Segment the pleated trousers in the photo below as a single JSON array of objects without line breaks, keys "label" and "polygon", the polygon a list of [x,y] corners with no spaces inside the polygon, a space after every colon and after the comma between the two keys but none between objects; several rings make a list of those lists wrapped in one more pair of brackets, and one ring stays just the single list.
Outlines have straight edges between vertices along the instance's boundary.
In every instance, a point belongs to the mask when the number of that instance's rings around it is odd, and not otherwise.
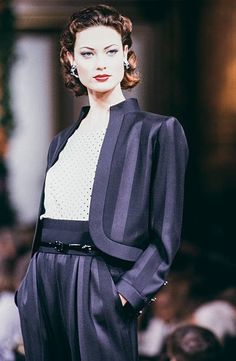
[{"label": "pleated trousers", "polygon": [[[31,260],[25,276],[16,294],[16,303],[19,310],[26,357],[27,361],[138,361],[137,328],[137,316],[128,314],[123,307],[115,285],[120,276],[131,267],[131,263],[102,254],[85,253],[80,251],[73,254],[64,254],[53,249],[40,247]],[[44,223],[42,234],[42,241],[60,241],[66,243],[76,243],[93,244],[89,234],[87,221],[64,221],[47,219]]]}]

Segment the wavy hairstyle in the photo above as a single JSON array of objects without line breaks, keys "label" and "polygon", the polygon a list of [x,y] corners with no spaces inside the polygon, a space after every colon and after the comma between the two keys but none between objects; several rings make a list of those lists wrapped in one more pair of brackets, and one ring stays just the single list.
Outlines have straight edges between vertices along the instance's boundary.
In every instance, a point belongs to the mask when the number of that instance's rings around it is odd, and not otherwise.
[{"label": "wavy hairstyle", "polygon": [[[62,67],[62,72],[65,84],[65,86],[72,90],[76,96],[87,95],[87,88],[80,82],[79,78],[75,78],[70,72],[71,66],[67,56],[67,52],[74,53],[74,47],[76,39],[76,33],[93,26],[97,26],[101,25],[110,27],[116,30],[120,34],[123,47],[128,44],[128,49],[130,49],[132,45],[131,33],[132,31],[132,21],[127,17],[123,16],[114,8],[107,5],[100,4],[100,5],[91,6],[83,9],[73,14],[61,35],[60,42],[61,47],[60,54],[60,60]],[[129,69],[124,69],[124,76],[121,82],[121,89],[131,89],[139,83],[140,78],[136,70],[137,61],[136,56],[133,50],[128,50],[127,59],[130,65]]]}]

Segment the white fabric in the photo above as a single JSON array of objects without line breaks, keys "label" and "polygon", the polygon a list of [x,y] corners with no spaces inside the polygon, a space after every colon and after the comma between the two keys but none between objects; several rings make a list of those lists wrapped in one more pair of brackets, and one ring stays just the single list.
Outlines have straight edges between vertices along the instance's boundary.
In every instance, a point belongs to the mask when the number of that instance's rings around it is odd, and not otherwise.
[{"label": "white fabric", "polygon": [[45,191],[45,198],[44,202],[45,212],[40,218],[47,218],[69,220],[80,220],[87,221],[89,218],[89,212],[92,190],[97,163],[107,127],[100,129],[85,131],[79,127],[68,140],[65,146],[59,155],[58,159],[55,163],[48,171],[46,176]]},{"label": "white fabric", "polygon": [[236,336],[236,315],[234,307],[229,304],[229,303],[225,301],[216,300],[211,302],[206,303],[198,307],[193,314],[193,318],[194,322],[198,325],[209,329],[223,342],[226,335],[234,337]]},{"label": "white fabric", "polygon": [[15,359],[13,350],[16,349],[19,344],[23,344],[22,334],[21,333],[20,320],[18,310],[14,302],[14,293],[10,292],[4,292],[0,293],[0,361],[14,361]]}]

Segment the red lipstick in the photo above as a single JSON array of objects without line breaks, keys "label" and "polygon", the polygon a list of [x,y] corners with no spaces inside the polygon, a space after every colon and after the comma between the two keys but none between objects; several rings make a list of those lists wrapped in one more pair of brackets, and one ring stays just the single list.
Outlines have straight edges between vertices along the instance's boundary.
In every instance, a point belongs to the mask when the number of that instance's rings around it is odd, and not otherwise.
[{"label": "red lipstick", "polygon": [[111,75],[105,74],[101,74],[94,77],[97,81],[103,82],[107,80],[110,76]]}]

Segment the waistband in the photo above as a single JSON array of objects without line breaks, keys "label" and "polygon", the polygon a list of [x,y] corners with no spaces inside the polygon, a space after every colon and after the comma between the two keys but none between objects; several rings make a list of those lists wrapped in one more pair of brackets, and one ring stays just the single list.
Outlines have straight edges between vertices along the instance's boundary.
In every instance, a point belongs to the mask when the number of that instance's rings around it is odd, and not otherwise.
[{"label": "waistband", "polygon": [[42,226],[41,241],[46,242],[62,242],[66,244],[73,243],[77,243],[83,245],[94,245],[94,244],[89,232],[89,222],[87,221],[61,220],[57,219],[45,218],[42,221]]},{"label": "waistband", "polygon": [[[68,245],[77,243],[81,245],[88,245],[92,246],[92,250],[87,252],[87,250],[79,251],[72,249],[65,251],[66,254],[101,256],[106,262],[115,267],[122,267],[128,270],[133,262],[128,261],[113,257],[103,252],[97,248],[92,239],[89,232],[89,222],[87,221],[63,220],[47,218],[43,218],[41,221],[42,227],[41,242],[53,243],[57,242],[61,242]],[[41,252],[52,253],[57,254],[62,252],[57,250],[61,248],[55,247],[46,247],[39,243],[39,251]]]}]

